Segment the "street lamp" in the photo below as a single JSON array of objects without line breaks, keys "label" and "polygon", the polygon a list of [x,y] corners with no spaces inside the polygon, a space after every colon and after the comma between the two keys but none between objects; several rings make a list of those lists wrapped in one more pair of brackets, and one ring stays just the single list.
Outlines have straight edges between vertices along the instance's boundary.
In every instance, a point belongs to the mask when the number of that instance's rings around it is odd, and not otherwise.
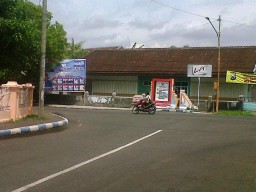
[{"label": "street lamp", "polygon": [[208,20],[215,31],[217,35],[218,41],[218,62],[217,77],[217,88],[216,103],[216,112],[220,111],[219,110],[219,105],[220,89],[220,25],[221,19],[220,15],[218,20],[219,22],[219,31],[217,31],[210,20],[209,16],[204,18]]}]

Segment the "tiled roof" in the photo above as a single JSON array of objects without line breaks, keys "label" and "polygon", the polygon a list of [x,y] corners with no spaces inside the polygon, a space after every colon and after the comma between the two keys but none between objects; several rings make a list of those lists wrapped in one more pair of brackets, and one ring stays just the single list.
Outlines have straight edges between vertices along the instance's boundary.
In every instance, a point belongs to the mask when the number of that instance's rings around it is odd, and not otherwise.
[{"label": "tiled roof", "polygon": [[[169,75],[170,73],[174,75],[183,75],[187,73],[187,64],[211,64],[213,69],[213,74],[217,74],[218,52],[218,47],[194,47],[192,48],[182,48],[140,49],[128,49],[94,50],[86,57],[87,61],[87,73],[92,74],[125,74],[133,75],[137,74],[144,75],[148,74]],[[251,73],[256,63],[256,45],[251,47],[221,47],[221,74],[224,75],[227,70],[242,72],[247,73]]]}]

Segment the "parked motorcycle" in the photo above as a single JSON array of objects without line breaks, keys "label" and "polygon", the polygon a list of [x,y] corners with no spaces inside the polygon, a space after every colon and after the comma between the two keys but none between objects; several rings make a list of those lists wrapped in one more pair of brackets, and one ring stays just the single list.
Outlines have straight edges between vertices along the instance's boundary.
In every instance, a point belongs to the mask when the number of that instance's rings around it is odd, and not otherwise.
[{"label": "parked motorcycle", "polygon": [[141,105],[139,102],[137,103],[135,103],[133,108],[132,109],[132,113],[134,114],[138,114],[140,112],[148,112],[150,114],[155,114],[156,110],[156,107],[154,102],[149,102],[151,103],[146,104],[146,106]]}]

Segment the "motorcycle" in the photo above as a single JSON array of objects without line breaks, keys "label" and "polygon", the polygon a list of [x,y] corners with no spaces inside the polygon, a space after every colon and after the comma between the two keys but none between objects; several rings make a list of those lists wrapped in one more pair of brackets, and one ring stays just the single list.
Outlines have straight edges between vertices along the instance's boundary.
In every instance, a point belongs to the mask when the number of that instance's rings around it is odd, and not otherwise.
[{"label": "motorcycle", "polygon": [[156,110],[156,107],[154,102],[150,102],[144,106],[140,104],[140,102],[136,103],[135,103],[132,109],[132,113],[134,114],[138,114],[141,110],[141,112],[148,112],[150,114],[155,114]]}]

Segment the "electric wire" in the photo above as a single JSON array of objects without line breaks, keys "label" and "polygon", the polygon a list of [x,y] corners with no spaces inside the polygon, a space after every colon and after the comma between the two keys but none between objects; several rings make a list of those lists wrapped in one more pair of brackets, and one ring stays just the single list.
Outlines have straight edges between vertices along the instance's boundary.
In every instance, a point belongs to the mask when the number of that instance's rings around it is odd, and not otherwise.
[{"label": "electric wire", "polygon": [[[168,5],[155,0],[149,0],[151,1],[162,6],[164,6],[168,8],[174,9],[174,10],[182,12],[188,14],[203,18],[207,18],[206,16],[201,15],[187,11],[179,9],[175,7],[170,6]],[[221,21],[222,21],[235,24],[238,25],[254,28],[256,28],[255,26],[253,26],[245,24],[238,23],[231,21],[221,19]],[[204,25],[208,25],[209,24],[208,22],[203,24],[190,28],[174,33],[174,34],[178,34],[183,32],[186,31],[192,30],[199,27]],[[157,38],[145,41],[144,43],[148,43],[149,42],[154,41],[168,37],[166,36],[168,35]],[[215,21],[219,20],[215,18],[207,17],[210,19],[211,19]]]},{"label": "electric wire", "polygon": [[[153,2],[166,7],[173,9],[177,11],[183,12],[189,14],[196,16],[205,18],[205,16],[201,15],[186,11],[173,7],[165,4],[157,1],[155,0],[150,0]],[[212,17],[211,19],[213,19]]]},{"label": "electric wire", "polygon": [[[187,11],[179,9],[175,7],[171,6],[168,5],[155,0],[149,0],[157,4],[173,9],[177,11],[178,11],[188,14],[204,18],[206,18],[206,16],[201,15]],[[238,25],[247,26],[247,27],[256,28],[256,26],[249,25],[247,24],[239,23],[227,20],[220,19],[222,20],[220,21],[222,21]],[[208,17],[209,18],[213,20],[217,20],[219,19]]]}]

